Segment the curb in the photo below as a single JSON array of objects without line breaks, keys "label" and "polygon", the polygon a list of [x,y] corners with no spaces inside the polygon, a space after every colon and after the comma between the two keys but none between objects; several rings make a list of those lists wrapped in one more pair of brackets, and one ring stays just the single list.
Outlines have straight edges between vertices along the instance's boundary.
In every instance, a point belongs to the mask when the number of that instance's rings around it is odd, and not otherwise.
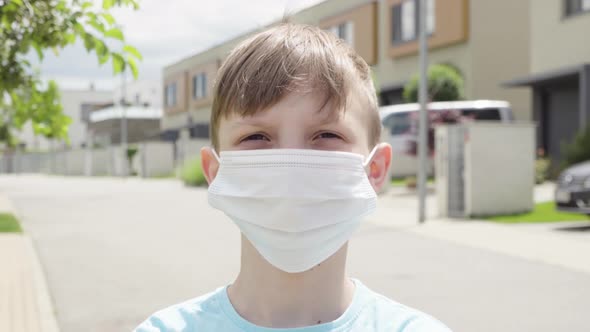
[{"label": "curb", "polygon": [[33,279],[36,292],[37,303],[39,318],[39,322],[41,327],[41,331],[46,332],[60,332],[57,321],[53,304],[47,285],[46,279],[32,240],[30,236],[23,234],[23,238],[26,245],[31,262],[33,273]]},{"label": "curb", "polygon": [[[44,272],[31,237],[23,231],[23,233],[19,234],[22,238],[27,251],[25,254],[28,258],[32,271],[32,275],[36,297],[39,326],[42,332],[60,332],[55,313],[54,306],[48,288]],[[0,212],[13,214],[17,219],[21,220],[20,215],[10,200],[4,195],[0,194]]]}]

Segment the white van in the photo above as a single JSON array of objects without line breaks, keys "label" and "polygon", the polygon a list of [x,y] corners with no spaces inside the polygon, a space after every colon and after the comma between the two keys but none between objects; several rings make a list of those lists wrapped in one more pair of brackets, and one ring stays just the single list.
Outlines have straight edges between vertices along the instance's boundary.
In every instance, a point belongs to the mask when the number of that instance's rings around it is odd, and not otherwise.
[{"label": "white van", "polygon": [[[386,133],[389,137],[388,141],[392,146],[394,153],[398,154],[407,152],[407,142],[415,140],[415,131],[411,130],[416,124],[420,108],[419,103],[408,103],[381,107],[379,111],[382,124]],[[511,122],[514,120],[512,111],[509,103],[505,101],[483,100],[468,101],[434,102],[427,104],[428,110],[432,112],[451,111],[455,110],[460,112],[463,116],[471,118],[476,121],[481,120],[492,121]]]}]

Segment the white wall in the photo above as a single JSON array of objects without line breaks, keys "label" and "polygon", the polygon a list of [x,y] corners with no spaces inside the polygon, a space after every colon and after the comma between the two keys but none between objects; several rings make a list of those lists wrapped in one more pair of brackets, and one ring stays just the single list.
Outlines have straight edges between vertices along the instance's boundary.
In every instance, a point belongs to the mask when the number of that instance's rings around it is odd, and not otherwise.
[{"label": "white wall", "polygon": [[535,143],[535,127],[531,124],[509,124],[475,123],[466,126],[465,159],[465,212],[467,216],[478,216],[520,213],[530,211],[533,207]]},{"label": "white wall", "polygon": [[144,177],[165,176],[174,173],[174,147],[172,143],[160,142],[147,142],[140,145],[136,161],[139,161],[139,166],[137,170],[140,176]]},{"label": "white wall", "polygon": [[85,151],[85,175],[91,176],[94,175],[105,175],[110,174],[112,166],[111,153],[109,149],[89,149]]},{"label": "white wall", "polygon": [[178,158],[179,158],[178,162],[180,165],[184,161],[200,157],[200,151],[202,147],[210,146],[211,144],[208,139],[189,139],[180,137],[182,138],[177,141],[178,153]]}]

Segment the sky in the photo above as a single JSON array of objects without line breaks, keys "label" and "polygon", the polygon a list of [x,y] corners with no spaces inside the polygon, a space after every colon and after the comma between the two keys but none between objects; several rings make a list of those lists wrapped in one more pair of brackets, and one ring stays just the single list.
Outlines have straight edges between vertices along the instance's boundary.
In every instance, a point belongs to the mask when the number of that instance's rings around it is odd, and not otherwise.
[{"label": "sky", "polygon": [[[254,29],[264,26],[283,17],[284,13],[292,13],[323,1],[322,0],[145,0],[140,0],[140,10],[116,8],[112,13],[121,25],[126,38],[126,42],[136,47],[143,54],[143,61],[139,63],[139,80],[160,80],[163,67]],[[46,56],[40,66],[43,79],[55,79],[63,89],[88,89],[91,83],[98,89],[112,89],[121,84],[121,76],[113,77],[111,62],[99,66],[96,55],[87,53],[81,42],[62,50],[57,57],[51,52],[46,52]],[[99,4],[102,0],[94,0]],[[129,80],[132,75],[128,73]]]}]

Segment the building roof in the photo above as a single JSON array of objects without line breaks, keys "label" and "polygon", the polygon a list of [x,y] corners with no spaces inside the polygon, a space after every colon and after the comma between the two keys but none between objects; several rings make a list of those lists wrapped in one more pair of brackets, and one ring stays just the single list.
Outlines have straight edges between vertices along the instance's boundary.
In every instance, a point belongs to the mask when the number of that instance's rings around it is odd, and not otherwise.
[{"label": "building roof", "polygon": [[90,114],[90,122],[93,123],[114,119],[119,119],[124,116],[129,119],[160,119],[163,113],[161,108],[157,108],[136,106],[128,106],[123,109],[121,106],[112,106],[95,111]]},{"label": "building roof", "polygon": [[585,66],[590,66],[590,64],[577,64],[579,65],[564,67],[560,68],[560,69],[531,74],[523,77],[517,78],[503,83],[500,85],[507,87],[521,87],[545,84],[565,79],[573,78],[579,74],[583,70]]}]

